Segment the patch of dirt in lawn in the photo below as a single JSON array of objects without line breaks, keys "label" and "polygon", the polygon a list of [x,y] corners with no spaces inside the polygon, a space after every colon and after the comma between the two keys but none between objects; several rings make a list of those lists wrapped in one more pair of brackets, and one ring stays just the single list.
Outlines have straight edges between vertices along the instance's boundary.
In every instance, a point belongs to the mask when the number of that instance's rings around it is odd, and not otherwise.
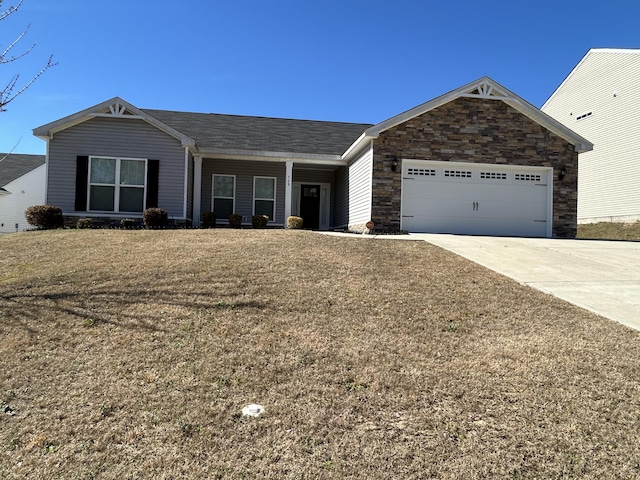
[{"label": "patch of dirt in lawn", "polygon": [[[640,476],[640,334],[506,278],[425,242],[332,237],[302,231],[215,230],[169,231],[77,230],[4,235],[0,242],[0,478],[467,478],[632,478]],[[243,417],[240,409],[251,402],[263,405],[267,412],[259,418]]]}]

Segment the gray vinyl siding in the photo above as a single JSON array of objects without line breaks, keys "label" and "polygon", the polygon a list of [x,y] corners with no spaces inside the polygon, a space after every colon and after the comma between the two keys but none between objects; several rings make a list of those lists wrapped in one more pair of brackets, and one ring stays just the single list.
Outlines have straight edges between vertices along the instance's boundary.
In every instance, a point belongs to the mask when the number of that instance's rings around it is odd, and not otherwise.
[{"label": "gray vinyl siding", "polygon": [[347,168],[341,167],[336,174],[336,203],[335,226],[340,227],[363,224],[371,220],[372,188],[373,164],[373,152],[371,148],[366,148]]},{"label": "gray vinyl siding", "polygon": [[[593,150],[579,155],[578,196],[578,223],[587,223],[601,221],[630,221],[640,219],[640,133],[640,118],[637,113],[640,102],[640,51],[591,50],[542,108],[543,111],[594,144]],[[580,120],[576,118],[589,112],[589,116]]]},{"label": "gray vinyl siding", "polygon": [[[253,193],[254,177],[276,177],[276,190],[275,225],[284,225],[285,184],[286,168],[285,163],[210,159],[204,158],[202,169],[202,195],[201,199],[202,211],[210,211],[212,207],[212,179],[214,174],[223,175],[235,175],[236,179],[234,212],[248,217],[248,222],[253,214]],[[218,219],[223,222],[227,219]]]},{"label": "gray vinyl siding", "polygon": [[141,120],[117,118],[112,119],[97,117],[54,134],[49,146],[49,157],[47,195],[47,203],[59,206],[65,215],[74,213],[76,162],[76,156],[102,156],[152,159],[159,160],[159,188],[158,206],[166,210],[172,219],[182,219],[184,211],[184,150],[180,141],[145,122]]}]

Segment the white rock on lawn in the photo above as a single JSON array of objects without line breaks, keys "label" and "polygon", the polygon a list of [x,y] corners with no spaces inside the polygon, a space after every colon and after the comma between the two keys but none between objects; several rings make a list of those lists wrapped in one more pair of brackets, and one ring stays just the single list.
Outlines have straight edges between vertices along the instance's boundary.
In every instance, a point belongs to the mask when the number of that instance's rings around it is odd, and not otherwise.
[{"label": "white rock on lawn", "polygon": [[257,404],[252,404],[245,406],[242,410],[242,414],[245,416],[259,417],[261,415],[265,412],[265,408],[261,405]]}]

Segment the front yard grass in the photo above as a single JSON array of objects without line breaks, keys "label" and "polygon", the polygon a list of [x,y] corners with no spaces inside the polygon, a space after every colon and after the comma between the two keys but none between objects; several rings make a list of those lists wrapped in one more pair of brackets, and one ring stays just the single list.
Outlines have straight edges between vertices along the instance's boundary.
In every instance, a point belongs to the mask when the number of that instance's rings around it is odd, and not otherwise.
[{"label": "front yard grass", "polygon": [[[330,237],[303,231],[213,229],[186,231],[71,230],[4,235],[0,240],[0,478],[328,478],[409,479],[428,478],[640,478],[640,333],[517,283],[423,241]],[[241,408],[251,402],[263,405],[267,412],[259,418],[241,417]]]}]

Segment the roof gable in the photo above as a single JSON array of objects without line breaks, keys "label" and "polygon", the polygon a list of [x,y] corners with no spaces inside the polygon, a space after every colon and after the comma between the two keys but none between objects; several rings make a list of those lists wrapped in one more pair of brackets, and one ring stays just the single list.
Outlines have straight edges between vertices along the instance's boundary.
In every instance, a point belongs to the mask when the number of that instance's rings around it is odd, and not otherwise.
[{"label": "roof gable", "polygon": [[164,123],[153,117],[147,113],[118,97],[116,97],[71,115],[36,128],[33,130],[33,134],[40,138],[47,139],[51,139],[55,133],[59,132],[83,122],[98,117],[102,117],[118,119],[136,119],[143,120],[177,139],[181,141],[184,146],[194,145],[195,141],[183,133]]},{"label": "roof gable", "polygon": [[532,120],[574,145],[578,152],[591,150],[593,146],[590,142],[569,129],[493,80],[488,77],[483,77],[477,80],[413,108],[369,128],[345,153],[345,157],[359,149],[360,145],[368,139],[377,138],[382,132],[432,110],[461,97],[486,99],[504,102]]},{"label": "roof gable", "polygon": [[0,153],[0,188],[1,188],[28,173],[45,164],[45,155],[14,154],[4,154]]}]

